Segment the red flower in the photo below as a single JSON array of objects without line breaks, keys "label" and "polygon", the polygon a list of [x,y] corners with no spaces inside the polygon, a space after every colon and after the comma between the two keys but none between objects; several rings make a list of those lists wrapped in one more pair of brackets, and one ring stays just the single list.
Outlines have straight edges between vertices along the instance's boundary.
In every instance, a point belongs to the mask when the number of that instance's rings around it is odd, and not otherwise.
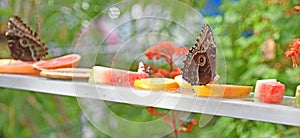
[{"label": "red flower", "polygon": [[149,60],[152,60],[153,58],[160,59],[162,57],[167,61],[170,67],[170,71],[173,71],[173,61],[179,57],[187,53],[188,52],[188,48],[186,47],[179,48],[179,47],[174,45],[170,42],[166,41],[168,42],[160,42],[156,45],[152,46],[145,51],[145,55],[147,56]]},{"label": "red flower", "polygon": [[181,74],[181,70],[177,67],[176,66],[172,72],[170,72],[169,77],[172,78],[173,78]]},{"label": "red flower", "polygon": [[157,111],[155,107],[146,107],[146,111],[150,114],[160,116],[164,116],[167,114],[163,114]]},{"label": "red flower", "polygon": [[[293,38],[294,44],[289,46],[289,49],[283,54],[287,57],[291,57],[294,69],[295,68],[296,68],[300,61],[299,58],[298,54],[300,53],[300,38],[295,38],[294,40]],[[298,6],[299,7],[300,9],[300,6]]]}]

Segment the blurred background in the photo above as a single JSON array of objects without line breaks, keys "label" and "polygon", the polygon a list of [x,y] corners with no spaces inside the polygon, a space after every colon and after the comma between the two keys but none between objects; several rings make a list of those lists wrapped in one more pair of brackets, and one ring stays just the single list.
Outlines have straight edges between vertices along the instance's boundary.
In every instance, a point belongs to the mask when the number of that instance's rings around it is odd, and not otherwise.
[{"label": "blurred background", "polygon": [[[285,95],[294,96],[296,88],[300,81],[300,68],[293,68],[290,59],[286,58],[283,54],[293,42],[292,39],[300,37],[300,15],[297,15],[294,7],[300,4],[300,0],[261,0],[257,1],[235,0],[179,0],[192,7],[197,11],[202,13],[207,21],[213,29],[214,33],[222,47],[226,62],[226,84],[255,85],[256,80],[275,78],[286,85],[286,91]],[[76,98],[35,93],[18,90],[1,88],[0,105],[0,137],[89,137],[86,135],[97,137],[109,137],[99,131],[82,118],[81,111]],[[117,0],[62,0],[58,1],[52,0],[0,0],[0,58],[9,58],[10,54],[7,45],[7,41],[4,35],[9,17],[16,15],[20,16],[31,28],[34,28],[38,18],[40,24],[39,33],[41,40],[45,42],[50,51],[48,58],[64,55],[73,52],[80,35],[91,20],[107,7],[121,1]],[[224,117],[216,117],[204,128],[195,127],[192,132],[180,134],[181,137],[242,137],[246,138],[255,137],[272,137],[276,138],[284,137],[293,138],[300,137],[300,128],[296,127],[269,123]],[[114,103],[113,109],[115,113],[121,116],[135,120],[151,119],[152,115],[148,114],[143,107],[133,107],[130,105],[118,104]],[[107,43],[115,44],[119,42],[119,38],[108,38]],[[181,10],[171,14],[177,18],[184,17]],[[105,57],[100,57],[97,62],[104,64]],[[124,133],[139,133],[132,130],[127,130],[124,128]],[[105,35],[105,28],[111,27],[104,22],[104,28],[101,29]],[[91,132],[87,134],[85,128],[86,124]],[[196,114],[192,114],[198,118],[202,115]],[[175,135],[171,134],[165,137],[172,137]],[[168,7],[168,2],[162,5]],[[135,1],[138,2],[143,3],[143,1]]]}]

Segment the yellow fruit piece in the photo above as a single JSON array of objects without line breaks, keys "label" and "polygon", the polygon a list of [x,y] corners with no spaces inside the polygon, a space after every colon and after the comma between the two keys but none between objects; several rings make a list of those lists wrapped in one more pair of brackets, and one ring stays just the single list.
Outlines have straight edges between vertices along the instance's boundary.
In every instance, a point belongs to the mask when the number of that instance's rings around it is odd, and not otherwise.
[{"label": "yellow fruit piece", "polygon": [[85,68],[60,68],[58,69],[44,69],[40,72],[40,76],[52,79],[72,80],[86,80],[88,79],[90,75],[91,69]]},{"label": "yellow fruit piece", "polygon": [[19,62],[17,60],[9,59],[0,59],[0,63],[1,65],[6,64],[17,62]]},{"label": "yellow fruit piece", "polygon": [[144,79],[136,80],[134,82],[134,86],[142,89],[153,90],[171,90],[176,89],[180,86],[178,84],[175,80],[167,78],[146,78],[148,79]]},{"label": "yellow fruit piece", "polygon": [[174,78],[174,79],[179,85],[180,86],[186,88],[193,89],[192,85],[186,81],[182,78],[182,75],[179,75]]},{"label": "yellow fruit piece", "polygon": [[193,86],[194,91],[195,91],[198,96],[201,96],[222,97],[232,98],[237,97],[243,97],[248,96],[251,91],[253,88],[253,86],[247,86],[233,85],[215,84],[210,84],[206,85],[198,86]]}]

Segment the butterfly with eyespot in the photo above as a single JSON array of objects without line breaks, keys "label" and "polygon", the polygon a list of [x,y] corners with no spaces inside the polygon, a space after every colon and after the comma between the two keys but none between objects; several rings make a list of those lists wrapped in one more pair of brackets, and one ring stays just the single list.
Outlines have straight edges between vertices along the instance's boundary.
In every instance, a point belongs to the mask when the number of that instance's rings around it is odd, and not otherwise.
[{"label": "butterfly with eyespot", "polygon": [[48,54],[48,50],[44,43],[40,40],[36,32],[33,32],[18,16],[14,16],[9,19],[7,26],[7,30],[5,34],[8,40],[8,46],[11,52],[11,58],[13,59],[25,61],[38,61],[42,59]]},{"label": "butterfly with eyespot", "polygon": [[209,25],[205,24],[202,28],[201,34],[200,35],[197,39],[197,41],[193,47],[191,48],[186,56],[186,59],[183,61],[184,65],[182,71],[182,75],[183,79],[190,83],[192,85],[205,85],[214,81],[218,79],[219,76],[215,73],[216,67],[216,46],[213,34]]}]

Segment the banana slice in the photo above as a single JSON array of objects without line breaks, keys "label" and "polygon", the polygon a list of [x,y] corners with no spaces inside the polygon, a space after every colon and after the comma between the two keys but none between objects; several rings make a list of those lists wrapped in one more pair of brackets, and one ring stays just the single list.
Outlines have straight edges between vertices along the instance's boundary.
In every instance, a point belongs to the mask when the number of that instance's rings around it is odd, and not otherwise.
[{"label": "banana slice", "polygon": [[47,78],[54,79],[71,80],[88,80],[88,79],[90,75],[91,69],[85,68],[62,68],[58,69],[43,69],[40,74],[40,76]]}]

